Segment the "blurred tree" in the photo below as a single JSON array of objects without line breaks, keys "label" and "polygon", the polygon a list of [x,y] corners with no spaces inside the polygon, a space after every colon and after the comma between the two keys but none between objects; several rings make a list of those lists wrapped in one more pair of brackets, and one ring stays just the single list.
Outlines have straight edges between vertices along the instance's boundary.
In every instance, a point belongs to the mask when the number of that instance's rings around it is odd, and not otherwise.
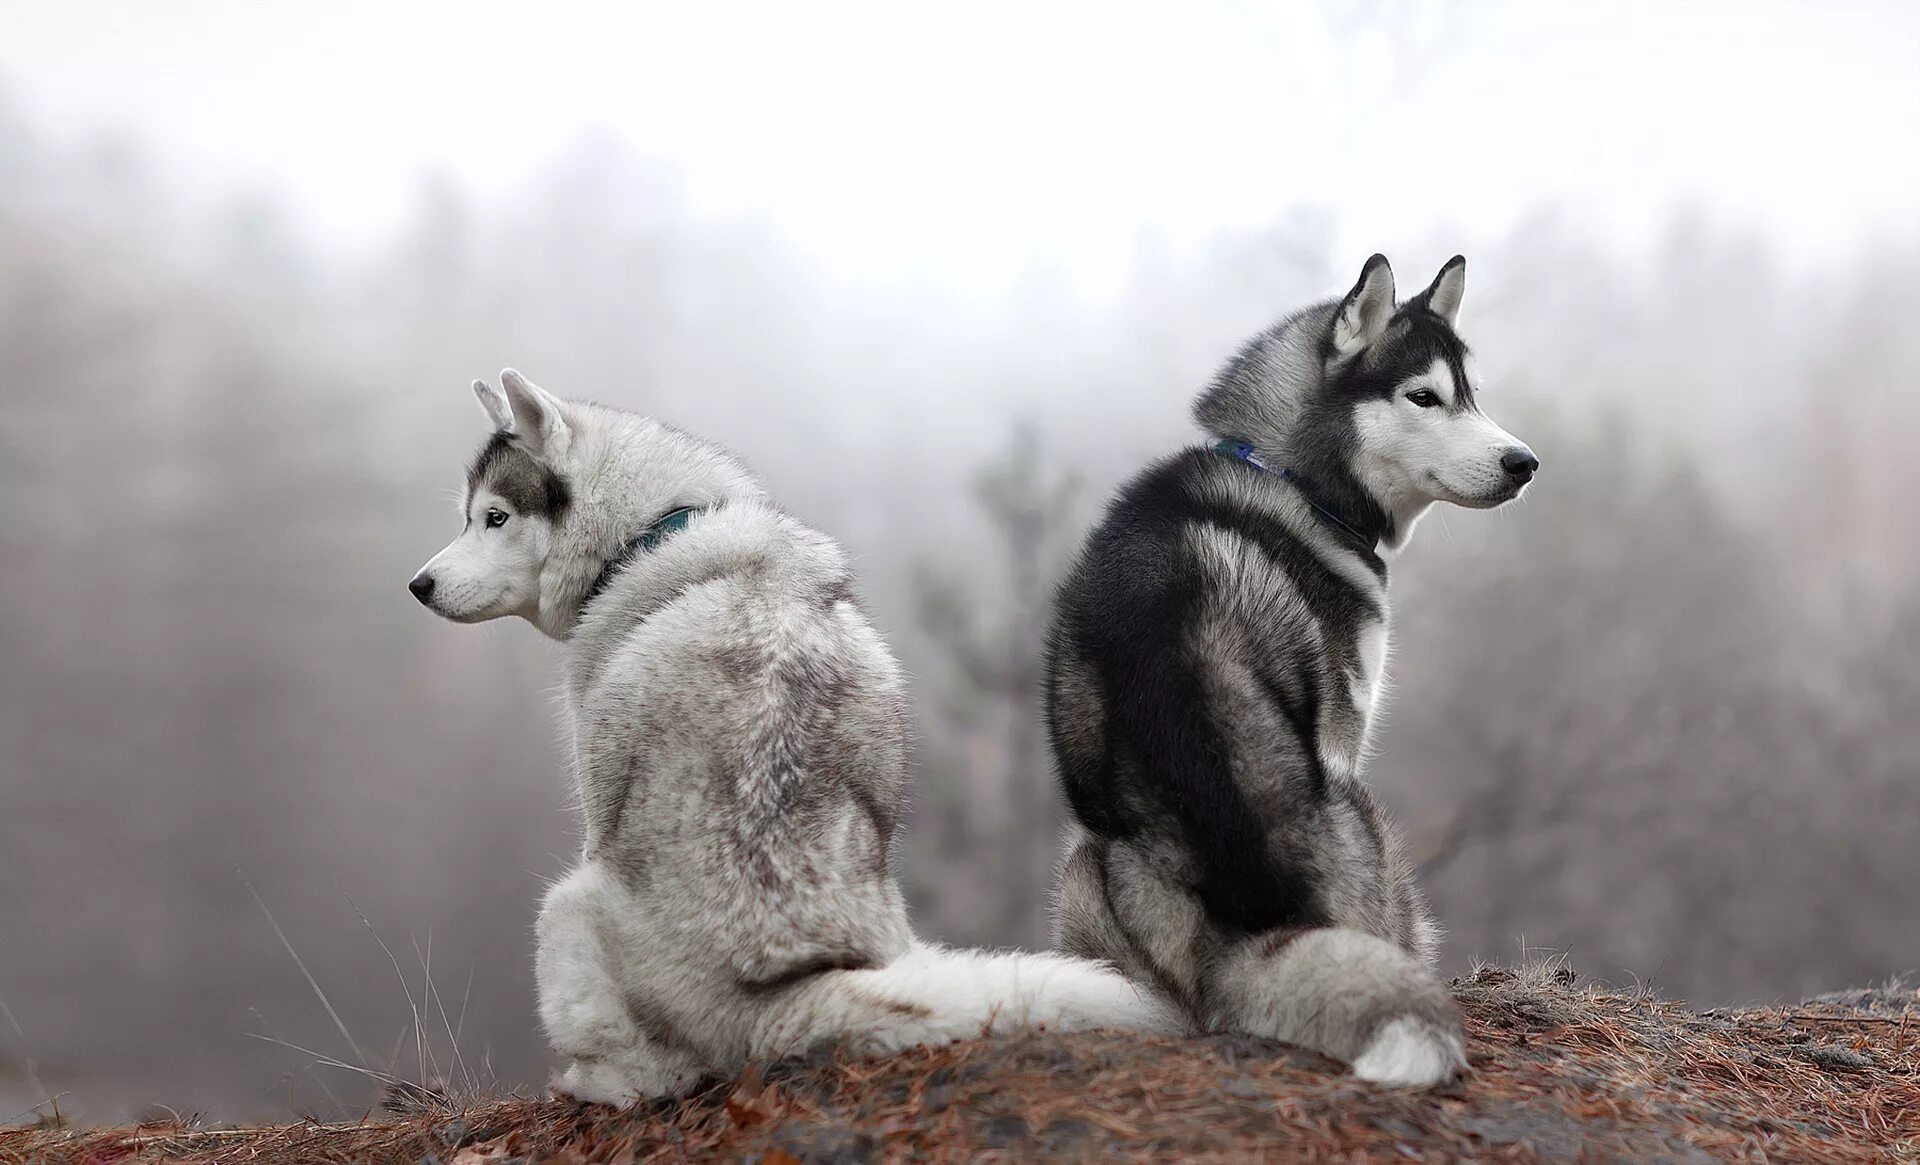
[{"label": "blurred tree", "polygon": [[[1891,774],[1915,775],[1914,740],[1874,714],[1866,677],[1902,692],[1884,669],[1913,648],[1869,623],[1815,641],[1797,632],[1783,577],[1679,449],[1662,448],[1622,414],[1578,432],[1543,416],[1503,415],[1554,467],[1539,492],[1507,516],[1435,515],[1451,538],[1423,530],[1399,571],[1394,698],[1376,777],[1430,808],[1415,820],[1414,851],[1459,953],[1509,955],[1514,938],[1571,950],[1593,973],[1654,977],[1664,989],[1720,999],[1874,978],[1899,968],[1900,935],[1920,927],[1920,904],[1873,870],[1902,843]],[[1819,973],[1777,939],[1781,914],[1795,916],[1794,933],[1825,950]]]},{"label": "blurred tree", "polygon": [[[1081,483],[1078,474],[1053,468],[1036,426],[1025,421],[1016,424],[1003,451],[976,474],[971,495],[990,523],[994,545],[989,576],[971,571],[971,588],[957,572],[922,563],[914,578],[921,622],[949,663],[939,695],[942,707],[962,730],[961,758],[945,755],[927,765],[924,795],[931,802],[943,870],[939,890],[955,877],[978,886],[977,897],[988,906],[984,934],[967,940],[1045,944],[1044,906],[1050,888],[1053,854],[1065,819],[1053,787],[1051,758],[1041,717],[1042,662],[1052,591],[1079,533],[1073,520]],[[920,893],[935,891],[922,874]]]}]

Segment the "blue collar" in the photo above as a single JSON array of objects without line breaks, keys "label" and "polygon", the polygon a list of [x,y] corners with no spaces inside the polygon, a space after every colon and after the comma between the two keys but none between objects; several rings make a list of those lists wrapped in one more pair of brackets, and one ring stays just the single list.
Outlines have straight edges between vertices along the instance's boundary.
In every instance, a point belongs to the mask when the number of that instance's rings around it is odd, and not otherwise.
[{"label": "blue collar", "polygon": [[1252,443],[1240,440],[1224,439],[1212,446],[1213,451],[1231,456],[1262,472],[1274,474],[1294,486],[1303,500],[1316,514],[1334,527],[1356,546],[1371,555],[1376,551],[1377,539],[1367,537],[1315,499],[1307,484],[1289,467],[1274,468],[1256,456]]},{"label": "blue collar", "polygon": [[674,534],[686,528],[691,518],[697,511],[696,507],[686,506],[674,510],[654,521],[638,535],[623,546],[622,550],[607,561],[580,603],[583,611],[610,583],[615,572],[639,555],[653,551]]}]

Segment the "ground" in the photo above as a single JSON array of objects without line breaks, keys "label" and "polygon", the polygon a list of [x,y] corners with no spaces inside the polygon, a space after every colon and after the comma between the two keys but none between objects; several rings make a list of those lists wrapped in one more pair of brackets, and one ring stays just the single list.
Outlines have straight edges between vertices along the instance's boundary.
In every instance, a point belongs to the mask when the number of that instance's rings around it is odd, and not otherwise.
[{"label": "ground", "polygon": [[1355,1082],[1330,1061],[1283,1045],[1244,1038],[1156,1039],[1102,1033],[963,1043],[881,1059],[852,1060],[821,1054],[760,1067],[684,1102],[623,1111],[542,1099],[505,1098],[345,1124],[303,1124],[255,1129],[201,1129],[175,1124],[99,1130],[0,1129],[0,1165],[19,1163],[251,1162],[518,1165],[748,1160],[765,1163],[882,1161],[1419,1160],[1693,1162],[1920,1162],[1920,995],[1906,987],[1838,993],[1790,1008],[1692,1012],[1679,1004],[1575,981],[1570,972],[1550,965],[1518,973],[1488,968],[1454,984],[1467,1021],[1472,1074],[1433,1094],[1385,1090]]}]

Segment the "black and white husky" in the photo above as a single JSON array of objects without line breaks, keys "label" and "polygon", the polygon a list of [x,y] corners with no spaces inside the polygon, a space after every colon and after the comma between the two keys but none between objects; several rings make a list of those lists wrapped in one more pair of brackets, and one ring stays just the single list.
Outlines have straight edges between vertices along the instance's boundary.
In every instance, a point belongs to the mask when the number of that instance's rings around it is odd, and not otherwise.
[{"label": "black and white husky", "polygon": [[1111,969],[1064,955],[951,951],[915,940],[889,860],[907,775],[904,683],[894,656],[855,603],[849,565],[836,543],[776,509],[743,466],[718,447],[639,415],[554,397],[508,369],[499,386],[473,386],[496,428],[467,474],[461,535],[420,569],[410,589],[432,611],[462,623],[519,615],[565,645],[565,673],[585,834],[580,863],[546,894],[535,931],[540,1021],[563,1063],[555,1086],[581,1098],[613,1102],[682,1091],[706,1074],[733,1074],[747,1062],[829,1042],[871,1052],[1028,1028],[1175,1027],[1179,1018]]},{"label": "black and white husky", "polygon": [[1185,450],[1152,466],[1122,488],[1061,589],[1048,655],[1047,706],[1052,743],[1076,823],[1056,888],[1053,919],[1059,948],[1111,962],[1179,1005],[1196,1026],[1282,1038],[1340,1058],[1369,1080],[1424,1087],[1450,1078],[1465,1062],[1453,999],[1429,969],[1438,933],[1389,822],[1360,779],[1387,655],[1387,569],[1381,554],[1402,546],[1419,516],[1435,501],[1486,509],[1518,497],[1539,466],[1531,451],[1480,411],[1467,350],[1453,329],[1464,286],[1464,259],[1452,259],[1427,289],[1397,309],[1389,263],[1374,255],[1349,294],[1292,315],[1246,344],[1196,402],[1196,420],[1218,443]]}]

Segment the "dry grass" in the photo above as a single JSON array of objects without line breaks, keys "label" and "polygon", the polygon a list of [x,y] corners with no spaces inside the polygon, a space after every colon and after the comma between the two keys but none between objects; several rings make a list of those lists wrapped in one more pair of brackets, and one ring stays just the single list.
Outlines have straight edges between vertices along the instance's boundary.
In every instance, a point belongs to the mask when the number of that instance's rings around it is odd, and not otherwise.
[{"label": "dry grass", "polygon": [[1547,964],[1516,973],[1487,967],[1455,985],[1467,1019],[1473,1075],[1438,1094],[1402,1093],[1362,1086],[1314,1055],[1276,1044],[1230,1037],[1170,1040],[1099,1034],[966,1043],[869,1061],[816,1055],[767,1066],[680,1103],[620,1112],[547,1100],[501,1099],[393,1120],[216,1131],[167,1124],[133,1129],[0,1131],[0,1163],[237,1162],[569,1165],[718,1160],[799,1161],[1246,1160],[1258,1155],[1304,1160],[1920,1162],[1920,997],[1892,990],[1795,1008],[1699,1013],[1647,996],[1576,983],[1565,969]]}]

